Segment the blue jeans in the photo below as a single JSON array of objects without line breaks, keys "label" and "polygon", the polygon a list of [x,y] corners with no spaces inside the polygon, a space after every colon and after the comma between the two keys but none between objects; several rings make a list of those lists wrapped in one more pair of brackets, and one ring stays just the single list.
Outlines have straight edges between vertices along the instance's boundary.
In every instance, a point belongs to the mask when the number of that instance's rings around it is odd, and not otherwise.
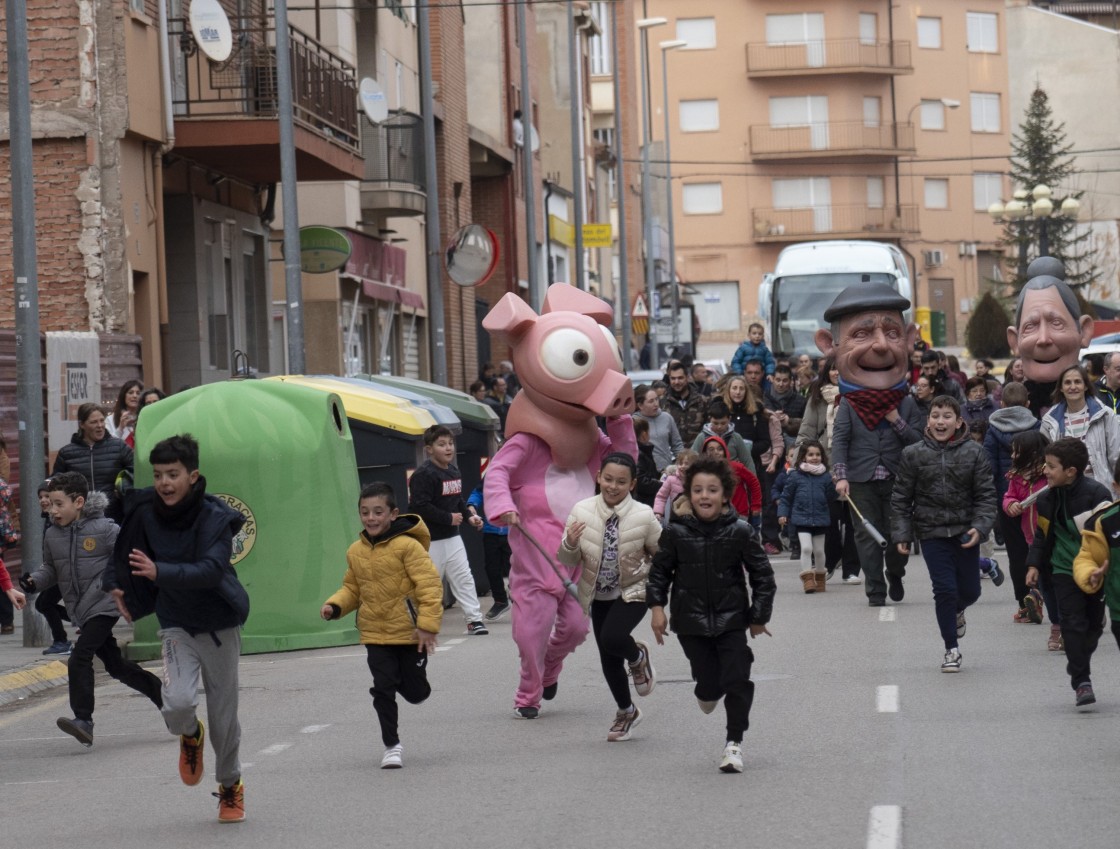
[{"label": "blue jeans", "polygon": [[937,621],[946,649],[956,648],[958,644],[956,633],[956,618],[958,613],[977,601],[981,593],[979,566],[979,545],[964,549],[956,538],[926,538],[921,540],[922,551],[932,582]]}]

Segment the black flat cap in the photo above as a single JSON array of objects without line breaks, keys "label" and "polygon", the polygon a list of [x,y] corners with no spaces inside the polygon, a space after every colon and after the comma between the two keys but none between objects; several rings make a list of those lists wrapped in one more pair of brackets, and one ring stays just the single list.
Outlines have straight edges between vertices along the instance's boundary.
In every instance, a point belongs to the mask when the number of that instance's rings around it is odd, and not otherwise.
[{"label": "black flat cap", "polygon": [[885,310],[902,312],[910,308],[911,302],[886,283],[878,282],[876,283],[851,285],[840,292],[824,314],[825,321],[831,323],[844,316],[871,310]]}]

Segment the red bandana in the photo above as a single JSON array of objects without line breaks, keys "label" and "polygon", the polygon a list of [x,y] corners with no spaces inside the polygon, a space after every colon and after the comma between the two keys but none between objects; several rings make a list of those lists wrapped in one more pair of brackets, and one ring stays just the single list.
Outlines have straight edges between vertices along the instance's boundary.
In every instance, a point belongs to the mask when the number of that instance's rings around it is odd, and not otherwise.
[{"label": "red bandana", "polygon": [[861,389],[846,393],[842,397],[847,399],[864,424],[870,429],[875,429],[888,412],[897,408],[907,393],[905,389],[897,388],[889,389]]}]

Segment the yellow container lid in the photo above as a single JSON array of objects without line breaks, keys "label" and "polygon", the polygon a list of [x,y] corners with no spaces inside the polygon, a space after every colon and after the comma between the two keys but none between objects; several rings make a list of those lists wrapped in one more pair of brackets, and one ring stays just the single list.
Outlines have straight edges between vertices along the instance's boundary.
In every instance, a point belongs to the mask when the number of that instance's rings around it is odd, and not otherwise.
[{"label": "yellow container lid", "polygon": [[284,375],[267,378],[338,395],[341,400],[348,418],[415,436],[420,435],[429,427],[437,423],[432,415],[424,408],[414,405],[406,399],[372,389],[367,389],[352,383],[320,377],[309,377],[298,375]]}]

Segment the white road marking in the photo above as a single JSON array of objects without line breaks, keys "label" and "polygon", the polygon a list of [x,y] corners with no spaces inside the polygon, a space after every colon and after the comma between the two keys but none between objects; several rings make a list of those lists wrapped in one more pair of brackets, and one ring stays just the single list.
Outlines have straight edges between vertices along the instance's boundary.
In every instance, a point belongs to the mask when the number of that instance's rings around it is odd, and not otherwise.
[{"label": "white road marking", "polygon": [[269,755],[278,754],[286,750],[293,745],[290,743],[278,743],[267,747],[259,751],[257,755]]},{"label": "white road marking", "polygon": [[882,622],[891,622],[896,621],[896,610],[892,607],[885,607],[880,609],[879,614],[879,620]]},{"label": "white road marking", "polygon": [[455,638],[449,639],[445,641],[447,646],[453,646],[467,641],[465,637],[460,638]]},{"label": "white road marking", "polygon": [[301,729],[301,733],[309,734],[318,732],[327,728],[331,726],[327,725],[310,725],[305,727]]},{"label": "white road marking", "polygon": [[877,687],[876,696],[877,710],[881,713],[894,713],[899,711],[899,689],[897,685],[881,685]]},{"label": "white road marking", "polygon": [[901,827],[901,807],[892,805],[879,805],[871,808],[868,829],[867,849],[898,849]]}]

